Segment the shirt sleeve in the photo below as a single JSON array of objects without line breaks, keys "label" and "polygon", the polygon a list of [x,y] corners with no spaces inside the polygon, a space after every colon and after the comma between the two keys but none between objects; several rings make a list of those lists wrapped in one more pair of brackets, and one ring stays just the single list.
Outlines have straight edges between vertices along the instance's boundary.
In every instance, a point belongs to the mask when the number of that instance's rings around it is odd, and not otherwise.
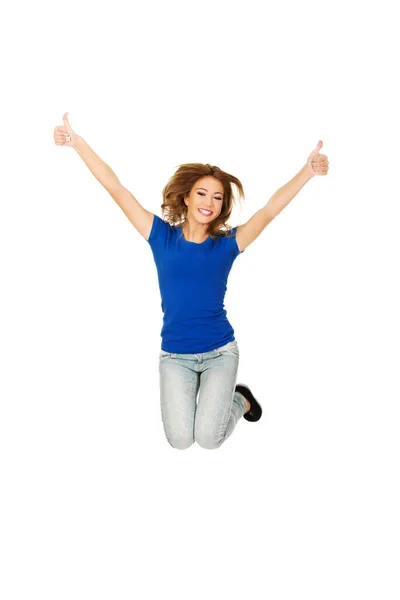
[{"label": "shirt sleeve", "polygon": [[166,238],[169,226],[166,222],[161,219],[158,215],[154,214],[154,217],[152,226],[149,237],[147,240],[151,247],[160,242],[163,242]]},{"label": "shirt sleeve", "polygon": [[238,227],[237,225],[236,227],[232,228],[232,238],[230,238],[231,245],[233,250],[234,258],[235,258],[239,255],[245,251],[240,251],[237,242],[236,235]]}]

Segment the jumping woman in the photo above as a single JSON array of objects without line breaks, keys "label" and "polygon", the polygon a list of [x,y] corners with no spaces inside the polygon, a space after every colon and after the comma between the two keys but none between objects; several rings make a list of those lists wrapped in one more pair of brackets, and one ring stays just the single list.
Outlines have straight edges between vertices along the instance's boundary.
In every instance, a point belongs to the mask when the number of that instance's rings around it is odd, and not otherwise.
[{"label": "jumping woman", "polygon": [[236,384],[239,359],[239,348],[223,305],[228,277],[234,261],[297,194],[304,185],[316,175],[326,175],[329,167],[327,156],[318,153],[322,146],[321,140],[309,156],[304,167],[243,225],[231,228],[227,223],[232,211],[233,201],[232,183],[239,191],[239,197],[244,197],[243,185],[237,178],[215,166],[199,163],[181,164],[163,190],[162,219],[141,206],[137,200],[121,183],[110,167],[100,159],[84,140],[73,131],[65,113],[63,126],[57,126],[54,131],[55,144],[74,148],[93,174],[109,193],[137,230],[150,245],[157,270],[163,313],[162,341],[159,357],[160,394],[162,419],[166,438],[171,446],[178,449],[188,449],[195,441],[204,448],[213,449],[220,447],[231,434],[241,418],[254,422],[260,419],[263,410],[247,384]]}]

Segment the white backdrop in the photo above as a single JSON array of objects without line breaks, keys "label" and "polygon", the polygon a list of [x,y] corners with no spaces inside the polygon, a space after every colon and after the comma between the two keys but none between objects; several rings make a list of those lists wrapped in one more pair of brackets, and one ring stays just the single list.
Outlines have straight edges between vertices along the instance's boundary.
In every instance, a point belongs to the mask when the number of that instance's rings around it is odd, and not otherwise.
[{"label": "white backdrop", "polygon": [[[392,4],[327,3],[180,2],[163,3],[27,3],[7,7],[2,18],[1,203],[0,225],[1,279],[0,546],[2,570],[0,593],[2,600],[201,599],[244,597],[254,600],[399,599],[399,409],[398,174],[399,95],[396,89],[398,35]],[[162,189],[179,164],[190,162],[212,163],[240,178],[247,196],[242,209],[236,207],[229,224],[243,224],[301,169],[320,138],[329,161],[329,175],[313,178],[233,264],[224,305],[240,348],[238,381],[249,385],[264,409],[259,423],[240,422],[230,438],[218,450],[206,450],[195,444],[186,451],[173,449],[164,437],[159,402],[158,358],[162,316],[156,269],[150,247],[72,148],[55,146],[52,132],[66,111],[72,127],[113,170],[144,207],[161,217]]]}]

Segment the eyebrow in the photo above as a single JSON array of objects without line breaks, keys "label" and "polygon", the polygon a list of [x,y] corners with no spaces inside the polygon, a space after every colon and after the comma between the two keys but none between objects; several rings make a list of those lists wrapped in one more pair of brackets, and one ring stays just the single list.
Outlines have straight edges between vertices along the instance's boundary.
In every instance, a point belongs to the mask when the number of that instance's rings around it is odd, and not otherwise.
[{"label": "eyebrow", "polygon": [[[195,189],[202,189],[206,191],[209,191],[205,188],[200,187]],[[223,195],[222,192],[215,192],[215,194],[219,194]]]}]

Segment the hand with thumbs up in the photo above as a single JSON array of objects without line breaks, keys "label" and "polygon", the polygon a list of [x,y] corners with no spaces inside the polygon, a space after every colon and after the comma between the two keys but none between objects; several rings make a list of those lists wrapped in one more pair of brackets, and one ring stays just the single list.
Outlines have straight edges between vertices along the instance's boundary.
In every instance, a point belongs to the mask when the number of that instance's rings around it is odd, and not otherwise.
[{"label": "hand with thumbs up", "polygon": [[67,117],[68,113],[65,113],[63,117],[64,125],[62,126],[56,126],[54,132],[54,139],[56,145],[65,146],[69,146],[74,147],[74,145],[78,136],[75,133],[70,125]]},{"label": "hand with thumbs up", "polygon": [[314,176],[317,175],[327,175],[329,167],[329,162],[327,156],[319,153],[319,151],[324,143],[320,140],[317,145],[315,149],[312,151],[307,160],[308,172]]}]

